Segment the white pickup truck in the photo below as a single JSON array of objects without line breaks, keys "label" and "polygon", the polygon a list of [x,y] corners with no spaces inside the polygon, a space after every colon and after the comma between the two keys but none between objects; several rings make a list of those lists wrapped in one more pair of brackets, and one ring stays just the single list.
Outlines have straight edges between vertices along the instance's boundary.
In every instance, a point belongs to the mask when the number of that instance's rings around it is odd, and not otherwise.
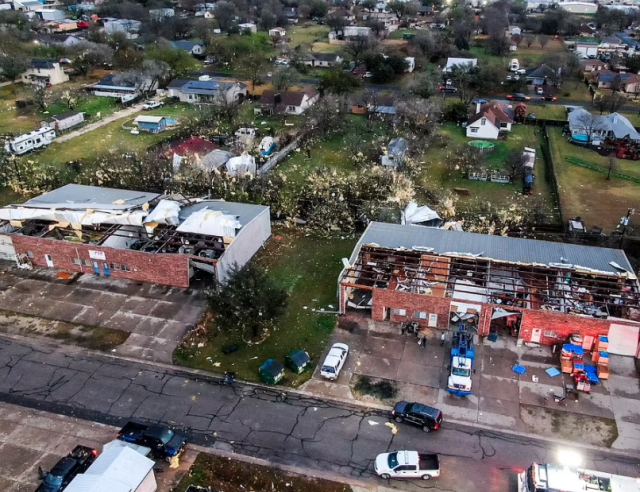
[{"label": "white pickup truck", "polygon": [[416,451],[409,451],[406,450],[389,453],[382,453],[377,456],[374,467],[377,474],[383,479],[396,478],[419,478],[425,480],[440,476],[440,468],[438,455],[434,454],[423,454]]}]

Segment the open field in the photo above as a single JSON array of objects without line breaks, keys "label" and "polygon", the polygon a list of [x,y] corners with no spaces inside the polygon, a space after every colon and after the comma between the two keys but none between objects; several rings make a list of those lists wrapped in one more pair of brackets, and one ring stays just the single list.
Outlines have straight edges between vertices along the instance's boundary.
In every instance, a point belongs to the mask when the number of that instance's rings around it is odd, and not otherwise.
[{"label": "open field", "polygon": [[[611,179],[607,181],[608,158],[588,149],[570,144],[562,135],[560,128],[549,128],[549,133],[551,149],[560,190],[561,200],[565,220],[575,216],[580,216],[589,228],[596,225],[610,231],[614,229],[628,208],[640,208],[640,183],[612,175]],[[640,168],[637,161],[616,159],[617,172],[640,180]]]},{"label": "open field", "polygon": [[[291,229],[274,229],[273,237],[256,257],[255,261],[267,270],[272,278],[289,292],[289,303],[286,313],[278,322],[270,337],[263,343],[250,346],[243,345],[237,333],[225,333],[215,334],[204,348],[178,348],[173,356],[179,363],[216,372],[235,371],[242,380],[258,381],[258,370],[261,364],[270,358],[283,362],[287,354],[297,349],[304,349],[310,354],[314,368],[330,337],[336,323],[334,315],[322,315],[314,313],[312,309],[336,310],[336,280],[342,267],[341,258],[349,256],[355,244],[355,239],[329,239],[306,236]],[[312,376],[310,370],[298,376],[287,370],[283,384],[298,386]],[[242,347],[236,352],[224,356],[220,350],[224,346],[237,343]],[[214,366],[215,361],[221,363],[219,367]]]},{"label": "open field", "polygon": [[15,107],[15,101],[20,88],[16,84],[7,86],[0,87],[0,134],[15,133],[25,133],[31,131],[36,128],[40,119],[33,114],[23,114],[18,113]]},{"label": "open field", "polygon": [[322,26],[315,23],[304,23],[293,26],[287,26],[287,38],[292,39],[289,43],[290,47],[294,48],[301,45],[311,45],[317,42],[328,42],[328,34],[330,30],[328,26],[322,25]]}]

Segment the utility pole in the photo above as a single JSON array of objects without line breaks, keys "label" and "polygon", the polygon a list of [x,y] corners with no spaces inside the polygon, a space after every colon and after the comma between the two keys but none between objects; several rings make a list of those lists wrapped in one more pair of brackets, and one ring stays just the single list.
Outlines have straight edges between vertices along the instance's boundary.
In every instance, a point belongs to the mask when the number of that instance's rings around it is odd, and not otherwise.
[{"label": "utility pole", "polygon": [[629,208],[627,213],[626,216],[622,217],[620,223],[619,228],[621,225],[621,231],[620,238],[619,249],[622,249],[624,235],[627,227],[629,223],[630,217],[635,213],[635,209]]}]

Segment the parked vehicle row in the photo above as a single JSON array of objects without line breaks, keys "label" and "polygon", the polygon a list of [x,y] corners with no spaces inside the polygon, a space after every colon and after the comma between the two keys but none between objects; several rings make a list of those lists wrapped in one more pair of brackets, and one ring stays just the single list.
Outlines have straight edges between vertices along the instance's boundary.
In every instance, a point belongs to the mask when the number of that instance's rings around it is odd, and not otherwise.
[{"label": "parked vehicle row", "polygon": [[37,487],[36,492],[61,492],[79,473],[84,473],[95,460],[98,455],[97,450],[84,446],[78,445],[66,456],[60,459],[50,470],[45,472],[39,466],[38,473],[41,484]]}]

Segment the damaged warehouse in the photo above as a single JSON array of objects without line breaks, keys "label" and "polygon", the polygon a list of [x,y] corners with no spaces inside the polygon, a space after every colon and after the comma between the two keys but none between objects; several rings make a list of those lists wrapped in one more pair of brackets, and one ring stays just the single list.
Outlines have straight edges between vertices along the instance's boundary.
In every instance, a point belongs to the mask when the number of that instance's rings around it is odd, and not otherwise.
[{"label": "damaged warehouse", "polygon": [[427,227],[372,222],[367,228],[339,277],[340,310],[370,310],[373,320],[395,322],[414,321],[431,328],[446,329],[462,321],[476,328],[481,337],[505,327],[525,343],[553,345],[576,333],[586,336],[609,335],[611,353],[637,356],[640,325],[640,285],[624,252],[619,250],[445,230]]},{"label": "damaged warehouse", "polygon": [[198,272],[207,280],[224,283],[233,264],[244,266],[271,236],[269,207],[213,200],[164,196],[160,194],[70,184],[29,200],[23,204],[0,208],[0,258],[16,260],[23,269],[33,265],[179,287],[188,287]]}]

